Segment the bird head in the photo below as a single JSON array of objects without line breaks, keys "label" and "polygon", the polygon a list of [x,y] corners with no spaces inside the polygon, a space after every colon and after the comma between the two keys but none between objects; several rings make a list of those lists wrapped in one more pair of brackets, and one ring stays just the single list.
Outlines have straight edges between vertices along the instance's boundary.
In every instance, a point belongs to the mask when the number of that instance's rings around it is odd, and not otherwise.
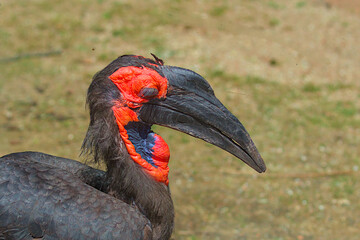
[{"label": "bird head", "polygon": [[[116,123],[118,132],[132,160],[140,166],[157,181],[168,185],[168,163],[170,155],[168,146],[162,138],[151,130],[151,126],[155,124],[175,129],[201,139],[219,147],[232,154],[260,173],[266,170],[265,164],[256,147],[243,125],[216,97],[213,90],[209,84],[202,76],[188,69],[164,65],[163,61],[154,56],[155,60],[133,55],[124,55],[115,60],[96,75],[88,91],[88,102],[90,106],[91,125],[96,125],[97,119],[106,119],[102,114],[110,114]],[[98,128],[92,131],[104,131]]]}]

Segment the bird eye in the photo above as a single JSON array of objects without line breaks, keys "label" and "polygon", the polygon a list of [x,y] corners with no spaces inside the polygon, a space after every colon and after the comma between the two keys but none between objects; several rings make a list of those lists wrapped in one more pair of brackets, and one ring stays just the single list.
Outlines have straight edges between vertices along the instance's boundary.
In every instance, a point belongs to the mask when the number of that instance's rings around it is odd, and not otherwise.
[{"label": "bird eye", "polygon": [[158,95],[158,89],[154,88],[145,88],[141,89],[138,95],[142,98],[149,99]]}]

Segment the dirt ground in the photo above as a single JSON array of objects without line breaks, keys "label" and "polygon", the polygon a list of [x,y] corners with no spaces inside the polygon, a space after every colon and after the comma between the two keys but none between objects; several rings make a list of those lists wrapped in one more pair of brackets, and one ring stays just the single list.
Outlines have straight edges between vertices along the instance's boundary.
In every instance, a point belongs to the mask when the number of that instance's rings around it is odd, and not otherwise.
[{"label": "dirt ground", "polygon": [[360,14],[360,1],[354,0],[323,0],[323,2],[327,3],[329,7],[341,8],[351,12],[354,13]]}]

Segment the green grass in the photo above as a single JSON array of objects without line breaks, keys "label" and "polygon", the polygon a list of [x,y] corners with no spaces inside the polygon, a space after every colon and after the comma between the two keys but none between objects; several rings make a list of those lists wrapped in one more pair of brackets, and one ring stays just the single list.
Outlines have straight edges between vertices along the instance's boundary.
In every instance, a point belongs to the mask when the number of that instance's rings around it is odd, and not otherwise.
[{"label": "green grass", "polygon": [[296,7],[298,8],[302,8],[306,6],[306,1],[300,1],[296,3]]},{"label": "green grass", "polygon": [[280,20],[276,18],[273,18],[269,20],[269,26],[274,27],[279,25],[280,24]]},{"label": "green grass", "polygon": [[[148,56],[153,53],[164,59],[166,64],[189,68],[203,75],[212,84],[216,95],[242,122],[253,138],[268,166],[267,173],[259,175],[233,156],[209,144],[181,133],[161,127],[154,128],[168,143],[171,149],[170,182],[176,213],[174,239],[356,239],[359,234],[360,197],[358,169],[360,165],[360,112],[359,69],[356,64],[356,46],[350,40],[359,33],[357,22],[338,14],[343,13],[327,10],[308,1],[289,0],[246,0],[240,5],[235,1],[225,1],[220,4],[215,1],[149,1],[144,3],[109,1],[50,2],[41,0],[31,3],[21,0],[14,2],[1,3],[0,44],[1,59],[26,53],[43,52],[61,49],[63,54],[40,58],[25,58],[11,62],[0,62],[0,155],[15,151],[34,150],[81,160],[79,150],[89,122],[85,101],[86,92],[92,76],[119,55],[131,53]],[[331,37],[334,31],[349,43],[340,46],[335,37]],[[308,18],[318,31],[309,33]],[[340,26],[329,23],[336,18]],[[352,22],[346,28],[341,26],[345,22]],[[334,70],[333,59],[340,68]]]},{"label": "green grass", "polygon": [[223,15],[227,12],[229,7],[225,5],[221,5],[223,6],[217,6],[211,9],[210,14],[210,15],[215,17],[219,17]]},{"label": "green grass", "polygon": [[278,2],[274,1],[268,1],[267,4],[270,8],[277,9],[283,8],[282,7]]}]

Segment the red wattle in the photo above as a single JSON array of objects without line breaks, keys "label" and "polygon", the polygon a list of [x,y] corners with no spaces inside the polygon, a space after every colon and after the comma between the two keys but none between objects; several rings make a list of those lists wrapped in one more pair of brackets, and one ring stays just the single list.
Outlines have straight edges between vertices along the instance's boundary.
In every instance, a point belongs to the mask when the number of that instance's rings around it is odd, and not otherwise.
[{"label": "red wattle", "polygon": [[[142,158],[140,154],[136,152],[135,146],[130,141],[126,130],[123,125],[124,121],[126,124],[131,117],[132,116],[126,115],[132,111],[126,107],[117,107],[115,106],[111,109],[113,110],[116,121],[119,128],[119,132],[130,156],[134,161],[138,164],[150,175],[158,182],[164,182],[167,186],[169,182],[168,177],[169,169],[168,164],[170,153],[168,146],[164,140],[159,135],[155,134],[156,136],[155,144],[153,148],[153,159],[158,168],[155,167]],[[137,116],[135,121],[138,121]],[[125,122],[124,119],[128,119]]]},{"label": "red wattle", "polygon": [[153,156],[152,158],[155,164],[163,169],[167,169],[168,172],[168,164],[170,156],[170,152],[169,148],[167,144],[160,135],[154,133],[155,140],[155,144],[152,149],[153,151]]}]

